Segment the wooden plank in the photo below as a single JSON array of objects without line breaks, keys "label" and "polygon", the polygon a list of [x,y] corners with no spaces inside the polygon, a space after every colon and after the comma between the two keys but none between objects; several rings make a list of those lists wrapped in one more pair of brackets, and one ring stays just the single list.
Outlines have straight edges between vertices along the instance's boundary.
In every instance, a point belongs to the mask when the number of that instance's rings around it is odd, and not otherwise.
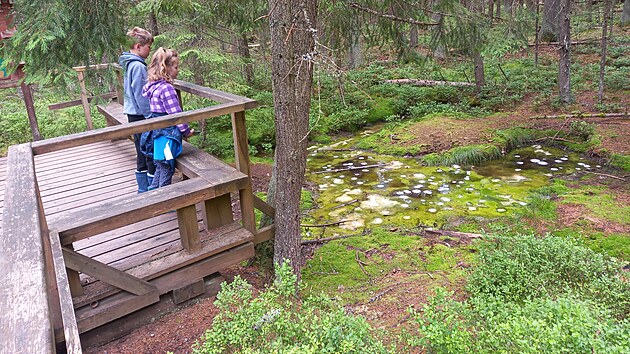
[{"label": "wooden plank", "polygon": [[[76,100],[72,100],[48,105],[48,110],[56,110],[75,106],[83,104],[81,99]],[[88,103],[92,102],[94,99],[109,100],[117,97],[117,92],[111,92],[107,93],[101,95],[88,97]]]},{"label": "wooden plank", "polygon": [[177,229],[177,221],[174,213],[168,213],[107,232],[74,243],[75,249],[80,253],[92,258],[124,247],[128,247],[153,236],[157,236],[160,232],[164,232]]},{"label": "wooden plank", "polygon": [[89,69],[103,69],[116,68],[117,65],[113,64],[106,63],[102,64],[94,64],[86,66],[77,66],[72,68],[77,72],[84,72],[88,70]]},{"label": "wooden plank", "polygon": [[90,107],[88,101],[88,97],[86,88],[85,81],[84,71],[77,71],[78,78],[80,86],[81,96],[81,100],[84,111],[87,127],[89,131],[94,129],[91,116]]},{"label": "wooden plank", "polygon": [[260,198],[254,194],[253,196],[254,202],[254,206],[255,208],[260,210],[261,211],[266,215],[272,218],[276,217],[275,216],[275,208],[268,204]]},{"label": "wooden plank", "polygon": [[83,333],[109,322],[159,301],[159,296],[156,292],[152,292],[142,295],[132,295],[124,292],[120,292],[108,298],[100,300],[94,309],[91,305],[87,305],[75,310],[78,324],[79,332]]},{"label": "wooden plank", "polygon": [[[73,297],[80,296],[84,294],[84,290],[80,279],[80,275],[78,271],[70,268],[66,267],[68,282],[72,298]],[[73,249],[73,245],[71,244],[67,246],[69,249]],[[54,232],[56,237],[59,239],[59,234],[56,232]]]},{"label": "wooden plank", "polygon": [[251,177],[249,156],[245,117],[245,111],[239,111],[232,114],[233,137],[234,141],[235,157],[236,165],[237,169],[248,176],[246,185],[243,189],[239,190],[239,194],[242,219],[244,227],[254,234],[256,233],[253,193],[251,182]]},{"label": "wooden plank", "polygon": [[140,279],[134,277],[126,273],[82,255],[66,248],[63,248],[63,254],[66,265],[68,268],[88,274],[119,288],[136,295],[142,295],[146,293],[157,291],[154,286]]},{"label": "wooden plank", "polygon": [[59,235],[52,231],[49,236],[56,279],[62,317],[63,323],[63,330],[67,353],[71,354],[75,353],[78,354],[82,353],[80,338],[71,295],[62,249],[59,239]]},{"label": "wooden plank", "polygon": [[238,102],[233,103],[225,103],[218,105],[164,116],[131,123],[103,128],[39,141],[32,144],[32,148],[35,155],[38,155],[68,148],[102,141],[122,139],[134,134],[142,132],[200,120],[220,116],[245,109],[245,104]]},{"label": "wooden plank", "polygon": [[258,244],[274,238],[275,234],[275,224],[273,224],[262,228],[258,230],[256,235],[254,235],[253,243]]},{"label": "wooden plank", "polygon": [[207,230],[210,230],[224,225],[233,222],[233,217],[231,203],[231,199],[229,193],[213,199],[207,200],[203,203],[203,216],[204,224]]},{"label": "wooden plank", "polygon": [[190,178],[195,177],[201,177],[211,182],[218,178],[225,179],[246,178],[245,174],[215,157],[187,142],[183,142],[183,152],[176,160],[176,167],[184,175]]},{"label": "wooden plank", "polygon": [[[203,237],[202,247],[201,251],[191,255],[182,249],[176,237],[174,243],[179,251],[153,257],[144,257],[145,261],[141,264],[129,269],[124,270],[131,275],[147,280],[154,284],[153,280],[185,268],[192,264],[199,262],[233,248],[247,243],[251,238],[251,234],[235,223],[207,233],[210,236]],[[101,289],[97,292],[90,290],[91,295],[86,295],[80,298],[75,298],[75,308],[85,305],[118,292],[120,290],[107,286],[101,286],[100,282],[96,284],[92,284],[92,288],[96,287]],[[173,289],[161,288],[158,286],[161,294]],[[109,265],[120,269],[117,261]],[[245,259],[240,258],[235,262],[239,262]]]},{"label": "wooden plank", "polygon": [[248,242],[191,264],[186,267],[177,270],[163,275],[152,280],[151,283],[156,286],[161,294],[164,294],[175,289],[182,287],[190,283],[196,278],[208,276],[212,274],[223,270],[255,256],[253,243]]},{"label": "wooden plank", "polygon": [[44,254],[43,237],[48,237],[43,222],[43,212],[38,198],[33,157],[30,144],[22,144],[9,147],[7,166],[8,176],[5,187],[6,202],[3,211],[3,233],[0,242],[0,267],[2,271],[0,278],[0,297],[3,301],[0,311],[2,311],[2,321],[0,325],[0,348],[8,353],[28,352],[37,353],[54,352],[55,348],[51,318],[51,310],[48,302]]},{"label": "wooden plank", "polygon": [[177,209],[177,216],[179,227],[181,243],[183,248],[188,252],[193,253],[199,250],[201,246],[197,216],[195,205],[192,205]]},{"label": "wooden plank", "polygon": [[[40,132],[36,116],[34,104],[33,97],[30,85],[26,84],[25,82],[21,82],[20,87],[22,92],[23,98],[27,112],[29,123],[34,141],[42,140],[42,136]],[[21,68],[17,69],[21,71]]]},{"label": "wooden plank", "polygon": [[250,241],[253,239],[253,234],[244,228],[240,228],[225,234],[215,233],[221,237],[212,237],[202,242],[202,247],[200,251],[193,254],[182,251],[160,258],[158,262],[150,262],[128,270],[127,272],[139,278],[149,280],[168,273],[231,248]]},{"label": "wooden plank", "polygon": [[176,209],[203,201],[230,192],[243,181],[230,181],[213,185],[202,179],[189,179],[173,185],[131,196],[113,198],[107,203],[96,204],[87,208],[79,208],[70,213],[57,214],[50,217],[50,225],[59,230],[64,245],[77,241],[86,237],[108,231],[167,212],[172,209]]},{"label": "wooden plank", "polygon": [[240,96],[230,93],[221,91],[187,82],[179,80],[174,80],[173,86],[177,89],[191,94],[210,99],[214,101],[222,103],[235,102],[241,102],[245,103],[244,108],[246,110],[258,107],[258,103],[256,101],[246,97]]},{"label": "wooden plank", "polygon": [[109,126],[117,125],[122,124],[128,124],[128,118],[123,112],[124,106],[118,102],[111,102],[104,105],[98,105],[97,108],[100,113],[104,115],[107,121]]}]

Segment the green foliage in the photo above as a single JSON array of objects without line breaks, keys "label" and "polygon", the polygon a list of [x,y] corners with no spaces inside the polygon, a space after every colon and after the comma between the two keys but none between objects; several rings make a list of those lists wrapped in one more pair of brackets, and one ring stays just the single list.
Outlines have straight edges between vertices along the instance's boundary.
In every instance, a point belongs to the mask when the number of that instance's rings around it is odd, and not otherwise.
[{"label": "green foliage", "polygon": [[594,303],[577,299],[570,296],[563,296],[556,299],[546,298],[527,300],[520,304],[508,302],[492,297],[474,297],[465,302],[457,302],[449,299],[452,294],[437,288],[436,293],[424,307],[423,313],[412,309],[411,313],[418,326],[418,336],[408,336],[408,343],[413,346],[422,346],[435,353],[558,353],[562,352],[581,353],[601,352],[612,353],[623,353],[630,350],[630,342],[627,335],[630,330],[630,322],[614,320]]},{"label": "green foliage", "polygon": [[421,159],[424,163],[430,166],[436,166],[441,165],[446,166],[455,165],[472,165],[481,163],[481,162],[493,160],[498,158],[502,155],[500,150],[497,146],[485,144],[487,145],[471,145],[454,148],[441,154],[432,153],[425,156]]},{"label": "green foliage", "polygon": [[121,46],[126,47],[124,16],[128,5],[123,1],[96,0],[90,2],[75,0],[62,1],[58,0],[44,0],[35,2],[23,0],[17,0],[14,5],[17,30],[12,39],[0,47],[0,56],[13,63],[25,62],[29,74],[26,79],[30,82],[43,82],[54,81],[58,83],[65,77],[77,75],[70,69],[75,66],[100,63],[103,57],[108,57],[112,62],[111,54],[119,52]]},{"label": "green foliage", "polygon": [[573,241],[553,236],[540,238],[530,235],[504,237],[500,236],[479,244],[479,264],[469,279],[468,289],[474,297],[492,297],[510,302],[520,302],[545,297],[567,296],[572,294],[580,298],[598,303],[612,313],[624,319],[630,312],[630,284],[622,278],[619,272],[620,264],[615,260],[584,247],[576,245]]},{"label": "green foliage", "polygon": [[493,141],[494,141],[506,147],[506,150],[512,150],[518,148],[523,147],[529,144],[534,140],[541,136],[540,132],[532,129],[528,129],[516,127],[502,130],[497,130],[494,134]]},{"label": "green foliage", "polygon": [[625,171],[630,171],[630,156],[628,155],[614,154],[611,156],[610,163],[611,165],[622,169]]},{"label": "green foliage", "polygon": [[193,348],[193,353],[221,353],[230,352],[253,353],[388,353],[387,349],[379,340],[374,338],[369,324],[362,318],[347,314],[345,310],[332,300],[321,296],[301,299],[299,295],[297,278],[289,265],[286,263],[276,269],[277,280],[272,285],[254,298],[251,286],[238,276],[230,284],[224,283],[215,303],[221,312],[213,319],[212,327]]},{"label": "green foliage", "polygon": [[[36,114],[41,135],[45,138],[50,138],[82,132],[88,130],[82,106],[78,106],[52,111],[47,108],[48,104],[71,99],[66,96],[51,95],[48,87],[34,87],[33,91]],[[0,102],[1,117],[0,122],[0,156],[4,155],[10,145],[18,144],[32,141],[32,136],[24,103],[21,97],[15,94],[11,94],[11,89],[2,91],[6,94]],[[96,107],[92,107],[93,124],[97,129],[106,126],[104,117],[97,113]]]}]

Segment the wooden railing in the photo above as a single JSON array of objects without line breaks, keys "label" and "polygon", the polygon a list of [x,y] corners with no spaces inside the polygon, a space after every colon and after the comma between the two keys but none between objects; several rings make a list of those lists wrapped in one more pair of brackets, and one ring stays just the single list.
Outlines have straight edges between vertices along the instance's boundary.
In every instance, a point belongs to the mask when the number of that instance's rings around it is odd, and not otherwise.
[{"label": "wooden railing", "polygon": [[[254,207],[262,210],[266,214],[273,216],[274,209],[253,195],[251,187],[250,165],[245,120],[245,111],[256,107],[257,103],[250,99],[177,80],[173,83],[176,89],[216,101],[217,105],[143,121],[109,127],[11,147],[9,149],[2,233],[0,241],[0,266],[4,273],[0,280],[0,312],[2,312],[0,326],[0,348],[7,352],[55,352],[55,342],[65,341],[68,353],[80,353],[81,349],[66,266],[60,235],[54,230],[49,231],[35,174],[34,156],[97,142],[126,138],[134,134],[184,123],[203,120],[228,114],[232,116],[236,169],[247,176],[248,182],[239,192],[243,227],[254,235],[254,241],[258,243],[273,237],[273,226],[256,231]],[[56,341],[53,328],[63,328],[63,333],[58,332]]]}]

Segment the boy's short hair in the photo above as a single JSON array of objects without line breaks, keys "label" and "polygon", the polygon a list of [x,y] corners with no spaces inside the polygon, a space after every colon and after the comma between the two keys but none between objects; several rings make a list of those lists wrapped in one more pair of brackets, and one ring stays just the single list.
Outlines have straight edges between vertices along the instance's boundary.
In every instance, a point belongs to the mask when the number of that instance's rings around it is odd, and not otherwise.
[{"label": "boy's short hair", "polygon": [[148,31],[139,27],[135,27],[127,32],[127,36],[130,37],[130,43],[129,45],[131,49],[135,44],[139,44],[142,46],[153,43],[153,38],[152,34]]}]

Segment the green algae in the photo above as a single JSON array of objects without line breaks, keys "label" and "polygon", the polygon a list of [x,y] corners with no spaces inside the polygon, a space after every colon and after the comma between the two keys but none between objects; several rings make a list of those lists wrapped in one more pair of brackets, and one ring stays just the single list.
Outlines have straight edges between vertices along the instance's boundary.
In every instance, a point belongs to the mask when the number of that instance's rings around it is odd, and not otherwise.
[{"label": "green algae", "polygon": [[[329,228],[326,232],[333,235],[351,233],[364,228],[387,226],[410,228],[419,226],[440,227],[450,217],[457,215],[464,217],[496,218],[512,215],[531,203],[540,204],[546,197],[532,196],[531,191],[549,185],[552,178],[595,167],[582,162],[576,154],[567,154],[561,150],[535,146],[528,148],[514,150],[503,159],[466,167],[457,165],[432,167],[424,166],[415,159],[395,157],[354,150],[346,150],[335,148],[312,149],[308,163],[308,179],[318,186],[316,206],[308,215],[313,222],[323,224],[341,222],[339,226]],[[556,216],[551,214],[544,217],[551,219]]]}]

